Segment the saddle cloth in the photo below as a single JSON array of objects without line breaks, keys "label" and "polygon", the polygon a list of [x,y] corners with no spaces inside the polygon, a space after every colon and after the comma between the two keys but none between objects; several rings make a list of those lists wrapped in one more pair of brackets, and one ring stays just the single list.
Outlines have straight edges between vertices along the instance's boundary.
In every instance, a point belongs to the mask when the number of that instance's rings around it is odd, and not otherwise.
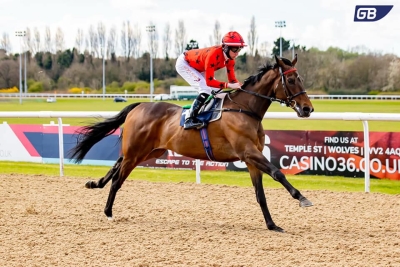
[{"label": "saddle cloth", "polygon": [[[197,117],[197,119],[203,122],[205,126],[212,122],[220,119],[221,117],[224,98],[221,98],[218,97],[211,99],[208,104],[205,105],[200,111]],[[187,117],[189,117],[190,106],[185,106],[182,108],[182,112],[180,122],[180,126],[183,126],[185,121]]]}]

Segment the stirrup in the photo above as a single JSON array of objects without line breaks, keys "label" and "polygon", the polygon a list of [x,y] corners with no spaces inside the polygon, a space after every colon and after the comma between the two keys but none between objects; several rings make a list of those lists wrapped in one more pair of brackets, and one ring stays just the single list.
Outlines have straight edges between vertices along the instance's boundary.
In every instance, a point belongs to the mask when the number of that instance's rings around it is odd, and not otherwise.
[{"label": "stirrup", "polygon": [[204,127],[204,123],[200,121],[193,121],[193,118],[188,118],[184,123],[184,128],[185,130],[192,129],[199,129],[203,127]]}]

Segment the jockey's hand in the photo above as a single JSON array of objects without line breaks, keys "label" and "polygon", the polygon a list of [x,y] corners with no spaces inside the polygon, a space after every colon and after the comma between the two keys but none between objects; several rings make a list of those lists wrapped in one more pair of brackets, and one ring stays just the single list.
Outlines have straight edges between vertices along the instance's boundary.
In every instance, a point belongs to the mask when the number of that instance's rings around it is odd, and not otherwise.
[{"label": "jockey's hand", "polygon": [[239,83],[228,83],[228,86],[227,87],[231,89],[240,89],[241,88],[241,84]]}]

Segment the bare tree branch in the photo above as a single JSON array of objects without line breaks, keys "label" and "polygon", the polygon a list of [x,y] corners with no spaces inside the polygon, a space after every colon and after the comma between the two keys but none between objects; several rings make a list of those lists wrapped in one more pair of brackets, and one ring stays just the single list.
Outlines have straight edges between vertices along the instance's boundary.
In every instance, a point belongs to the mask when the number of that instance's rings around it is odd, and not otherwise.
[{"label": "bare tree branch", "polygon": [[100,53],[99,57],[103,57],[105,51],[104,51],[106,47],[106,28],[104,24],[105,23],[99,22],[98,26],[98,30],[97,34],[99,47]]},{"label": "bare tree branch", "polygon": [[12,48],[10,40],[8,33],[4,32],[3,31],[2,39],[0,41],[0,49],[4,49],[6,52],[7,53],[11,53],[11,48]]},{"label": "bare tree branch", "polygon": [[83,30],[79,28],[77,32],[77,34],[75,40],[75,48],[77,49],[78,53],[82,53],[82,50],[84,42],[84,34]]},{"label": "bare tree branch", "polygon": [[166,26],[165,24],[163,40],[164,47],[163,52],[164,50],[165,59],[169,59],[169,53],[171,46],[171,33],[170,24],[167,22]]},{"label": "bare tree branch", "polygon": [[33,40],[32,38],[33,45],[33,49],[32,53],[35,54],[41,51],[41,38],[39,30],[35,27],[34,29]]},{"label": "bare tree branch", "polygon": [[255,21],[255,17],[253,16],[251,20],[250,29],[250,30],[248,34],[248,44],[250,52],[249,54],[253,56],[255,55],[255,52],[258,39],[256,29]]},{"label": "bare tree branch", "polygon": [[214,36],[210,37],[211,46],[218,45],[221,43],[222,37],[220,24],[218,20],[217,19],[214,26],[213,35]]},{"label": "bare tree branch", "polygon": [[56,32],[55,39],[55,44],[56,52],[63,51],[64,49],[64,34],[61,28],[58,27]]},{"label": "bare tree branch", "polygon": [[50,28],[47,26],[45,30],[45,45],[44,43],[45,47],[44,48],[45,52],[49,52],[51,53],[53,49],[52,48],[51,33]]},{"label": "bare tree branch", "polygon": [[90,25],[88,33],[88,49],[90,54],[95,57],[98,57],[98,47],[97,36],[94,29],[93,25]]},{"label": "bare tree branch", "polygon": [[184,52],[184,51],[186,47],[186,31],[185,27],[184,22],[183,20],[179,20],[178,23],[178,27],[175,32],[175,52],[177,57]]},{"label": "bare tree branch", "polygon": [[118,44],[117,43],[117,31],[115,26],[113,26],[110,30],[109,32],[107,44],[107,57],[110,58],[111,58],[116,55],[116,49]]},{"label": "bare tree branch", "polygon": [[132,55],[134,58],[138,58],[140,55],[141,34],[141,32],[140,28],[138,24],[135,24],[133,31],[132,40],[131,45],[132,43],[131,52],[132,50]]}]

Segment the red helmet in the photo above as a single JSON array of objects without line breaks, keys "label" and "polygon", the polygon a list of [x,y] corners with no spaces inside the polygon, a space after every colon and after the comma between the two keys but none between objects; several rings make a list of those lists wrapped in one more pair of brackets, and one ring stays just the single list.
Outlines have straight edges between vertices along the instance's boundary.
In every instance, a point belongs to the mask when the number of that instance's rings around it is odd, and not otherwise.
[{"label": "red helmet", "polygon": [[231,31],[224,35],[224,36],[222,39],[222,44],[229,46],[239,46],[244,47],[242,46],[247,46],[244,41],[242,37],[239,33],[235,31]]}]

